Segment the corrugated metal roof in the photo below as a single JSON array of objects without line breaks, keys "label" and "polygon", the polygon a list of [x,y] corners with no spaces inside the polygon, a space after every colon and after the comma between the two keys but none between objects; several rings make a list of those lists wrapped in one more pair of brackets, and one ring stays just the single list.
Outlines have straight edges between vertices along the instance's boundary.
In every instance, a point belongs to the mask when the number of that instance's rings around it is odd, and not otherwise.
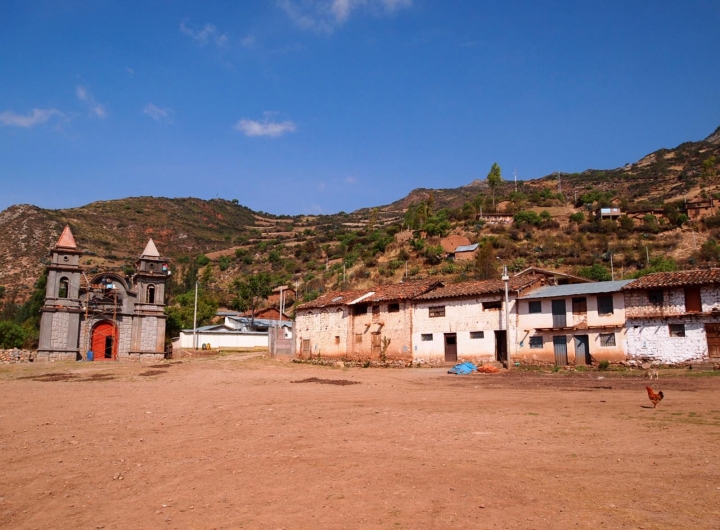
[{"label": "corrugated metal roof", "polygon": [[479,245],[478,243],[475,244],[459,246],[455,249],[455,252],[469,252],[473,251],[477,249]]},{"label": "corrugated metal roof", "polygon": [[606,293],[619,291],[625,286],[635,280],[622,280],[620,281],[610,281],[590,283],[571,284],[555,286],[545,286],[518,299],[531,299],[569,296]]}]

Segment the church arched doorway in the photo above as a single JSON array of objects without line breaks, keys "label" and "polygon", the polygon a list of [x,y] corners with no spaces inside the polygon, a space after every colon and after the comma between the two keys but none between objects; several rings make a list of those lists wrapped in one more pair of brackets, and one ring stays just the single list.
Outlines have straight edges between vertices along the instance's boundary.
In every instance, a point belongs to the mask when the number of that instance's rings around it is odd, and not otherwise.
[{"label": "church arched doorway", "polygon": [[91,348],[94,354],[94,360],[99,361],[114,360],[117,358],[118,334],[116,325],[112,322],[108,321],[102,321],[94,326],[92,331]]}]

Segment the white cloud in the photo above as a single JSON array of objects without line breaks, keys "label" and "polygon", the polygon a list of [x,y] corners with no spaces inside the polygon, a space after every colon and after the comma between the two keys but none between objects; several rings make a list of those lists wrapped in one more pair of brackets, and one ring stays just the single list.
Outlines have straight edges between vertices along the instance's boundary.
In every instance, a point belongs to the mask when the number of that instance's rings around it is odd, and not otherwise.
[{"label": "white cloud", "polygon": [[369,12],[377,16],[389,15],[401,9],[412,7],[412,0],[278,0],[278,5],[291,19],[295,24],[303,29],[329,33],[346,22],[355,11],[362,11]]},{"label": "white cloud", "polygon": [[357,183],[357,178],[352,176],[349,176],[345,178],[345,182],[350,185],[353,185]]},{"label": "white cloud", "polygon": [[136,76],[135,75],[135,71],[132,68],[128,67],[126,67],[126,72],[132,77]]},{"label": "white cloud", "polygon": [[97,102],[92,94],[85,86],[77,85],[75,93],[79,100],[88,104],[91,116],[103,119],[107,117],[107,111],[104,106],[104,105]]},{"label": "white cloud", "polygon": [[161,108],[156,106],[152,103],[148,103],[143,110],[143,113],[146,114],[156,121],[166,120],[170,120],[171,116],[174,112],[174,110],[169,108]]},{"label": "white cloud", "polygon": [[255,36],[251,35],[247,35],[249,36],[244,37],[241,41],[242,46],[246,48],[252,48],[255,46],[256,40]]},{"label": "white cloud", "polygon": [[235,128],[250,137],[260,136],[279,137],[285,134],[296,130],[296,124],[288,120],[280,122],[272,121],[271,117],[274,113],[270,112],[266,112],[265,117],[262,121],[258,121],[243,119],[236,123]]},{"label": "white cloud", "polygon": [[22,115],[9,111],[7,111],[0,113],[0,124],[6,126],[13,126],[17,127],[30,128],[46,122],[53,116],[63,116],[63,113],[55,109],[33,109],[31,113],[27,115]]},{"label": "white cloud", "polygon": [[198,43],[199,46],[206,46],[211,39],[220,47],[227,43],[228,38],[226,34],[220,34],[217,29],[213,24],[207,23],[201,30],[195,30],[187,26],[183,20],[180,24],[179,28],[182,33],[189,36]]}]

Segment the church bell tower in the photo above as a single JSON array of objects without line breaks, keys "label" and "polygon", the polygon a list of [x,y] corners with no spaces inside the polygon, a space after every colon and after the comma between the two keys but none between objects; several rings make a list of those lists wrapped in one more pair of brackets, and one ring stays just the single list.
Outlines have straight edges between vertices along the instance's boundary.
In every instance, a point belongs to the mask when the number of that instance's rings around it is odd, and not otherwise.
[{"label": "church bell tower", "polygon": [[66,226],[51,253],[51,262],[47,269],[47,278],[45,302],[41,310],[40,332],[37,361],[76,360],[79,356],[79,326],[82,307],[79,295],[82,273],[79,262],[81,255],[69,226]]}]

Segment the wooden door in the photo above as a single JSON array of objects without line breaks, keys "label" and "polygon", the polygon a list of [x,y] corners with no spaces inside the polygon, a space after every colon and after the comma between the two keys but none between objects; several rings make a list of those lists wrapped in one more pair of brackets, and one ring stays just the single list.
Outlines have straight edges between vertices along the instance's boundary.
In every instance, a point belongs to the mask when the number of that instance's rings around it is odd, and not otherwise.
[{"label": "wooden door", "polygon": [[707,340],[708,349],[708,353],[709,357],[714,358],[720,358],[720,324],[706,324],[705,329]]},{"label": "wooden door", "polygon": [[563,328],[567,326],[566,313],[567,315],[566,304],[566,299],[561,299],[557,300],[552,300],[552,308],[553,328]]},{"label": "wooden door", "polygon": [[381,337],[380,333],[371,333],[371,353],[372,357],[379,358],[381,351]]},{"label": "wooden door", "polygon": [[496,356],[496,360],[499,362],[507,363],[507,335],[505,330],[495,330]]},{"label": "wooden door", "polygon": [[444,342],[445,362],[457,362],[457,338],[455,333],[445,333],[444,336]]},{"label": "wooden door", "polygon": [[99,361],[112,360],[117,358],[117,327],[111,322],[105,321],[96,325],[92,330],[91,348],[94,353],[94,360]]},{"label": "wooden door", "polygon": [[589,339],[588,335],[577,335],[574,337],[575,345],[575,351],[576,365],[587,365],[591,364],[589,352]]},{"label": "wooden door", "polygon": [[555,361],[556,366],[565,366],[568,364],[567,351],[567,339],[565,335],[561,336],[553,336],[554,351]]}]

